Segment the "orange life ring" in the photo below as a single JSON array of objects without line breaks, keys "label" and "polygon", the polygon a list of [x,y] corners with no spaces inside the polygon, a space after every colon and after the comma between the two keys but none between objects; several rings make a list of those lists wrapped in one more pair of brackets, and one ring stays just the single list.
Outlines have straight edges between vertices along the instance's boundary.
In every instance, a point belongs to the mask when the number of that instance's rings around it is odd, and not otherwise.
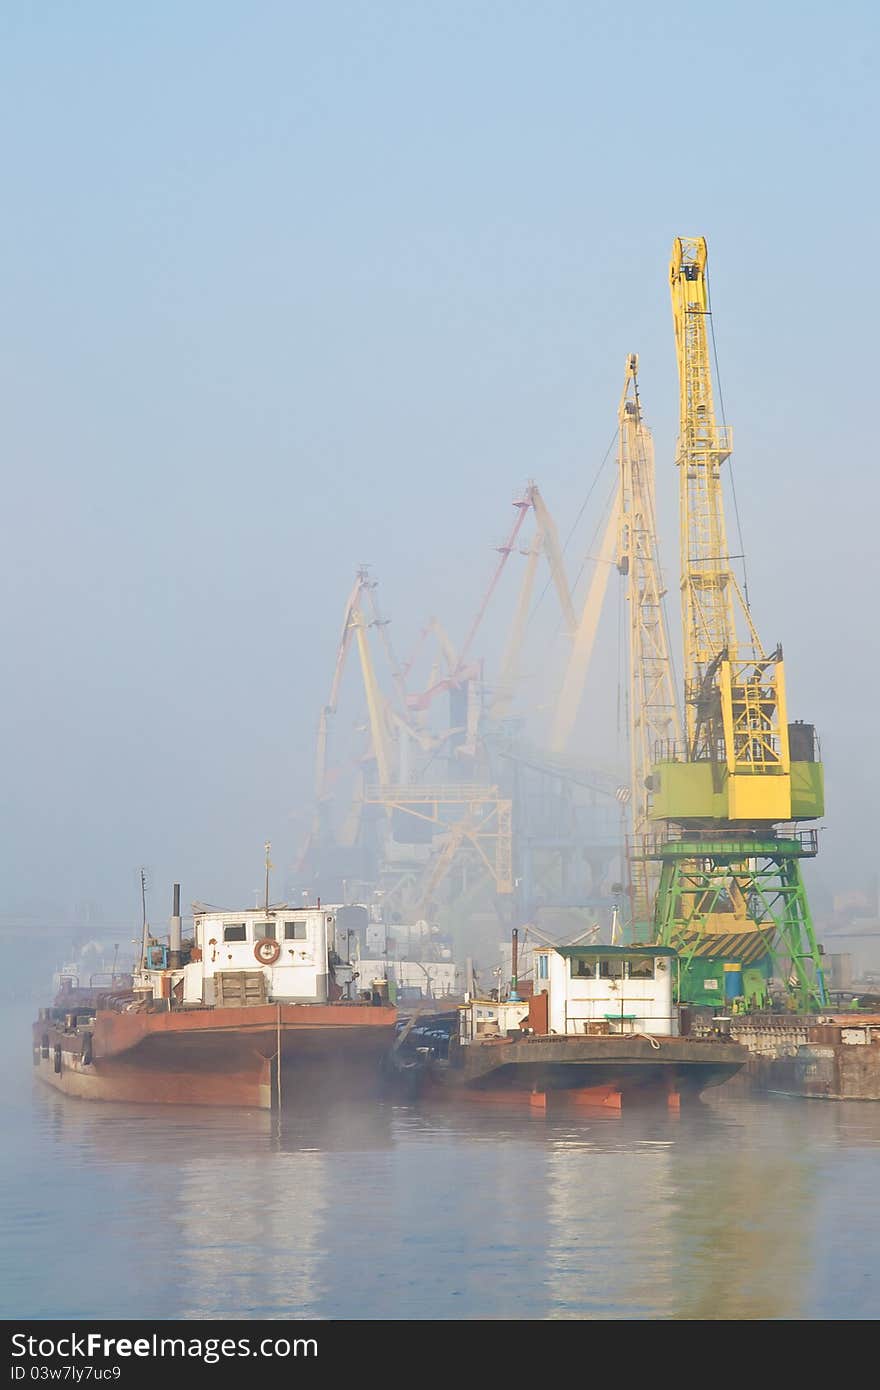
[{"label": "orange life ring", "polygon": [[278,960],[281,950],[279,943],[271,938],[261,938],[256,941],[254,947],[254,954],[258,962],[263,965],[272,965]]}]

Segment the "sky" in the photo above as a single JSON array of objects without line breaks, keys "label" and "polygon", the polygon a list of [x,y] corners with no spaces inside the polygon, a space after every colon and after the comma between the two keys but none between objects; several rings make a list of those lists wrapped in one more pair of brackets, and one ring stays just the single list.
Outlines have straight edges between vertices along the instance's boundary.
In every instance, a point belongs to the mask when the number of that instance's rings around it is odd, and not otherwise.
[{"label": "sky", "polygon": [[[754,616],[766,645],[784,644],[791,714],[819,726],[829,801],[818,874],[833,887],[861,886],[876,869],[878,481],[870,414],[878,361],[877,11],[869,3],[680,5],[450,0],[114,4],[8,0],[0,10],[0,135],[3,176],[0,414],[4,483],[0,522],[5,598],[0,608],[4,679],[1,915],[37,911],[137,921],[139,865],[148,865],[152,919],[167,917],[173,880],[187,901],[251,902],[268,839],[282,882],[311,813],[315,729],[330,683],[343,608],[357,565],[370,563],[399,650],[433,613],[461,640],[489,576],[518,491],[534,477],[566,534],[613,435],[626,353],[638,351],[643,408],[656,437],[658,509],[667,574],[677,572],[676,377],[667,271],[675,235],[706,235],[725,413],[735,432],[735,477]],[[510,604],[485,637],[499,642]]]}]

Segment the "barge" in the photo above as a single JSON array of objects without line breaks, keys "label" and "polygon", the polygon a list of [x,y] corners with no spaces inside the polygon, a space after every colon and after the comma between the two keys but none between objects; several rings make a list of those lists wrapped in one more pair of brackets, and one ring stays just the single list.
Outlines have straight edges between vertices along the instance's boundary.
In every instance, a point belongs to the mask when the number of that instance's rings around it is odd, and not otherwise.
[{"label": "barge", "polygon": [[195,906],[192,940],[182,941],[177,885],[168,944],[145,935],[141,960],[128,988],[98,987],[66,976],[52,1006],[41,1010],[33,1028],[33,1061],[39,1079],[68,1094],[88,1099],[156,1104],[236,1106],[265,1109],[326,1088],[327,1097],[350,1093],[361,1095],[380,1084],[382,1060],[392,1043],[397,1015],[379,981],[363,992],[335,928],[335,913],[319,906],[294,909],[284,904],[270,908],[227,912]]},{"label": "barge", "polygon": [[515,980],[506,1000],[469,998],[456,1011],[432,1018],[414,1016],[401,1028],[390,1059],[392,1074],[418,1096],[434,1094],[486,1102],[492,1099],[526,1100],[530,1106],[545,1110],[550,1099],[616,1108],[635,1100],[660,1099],[676,1110],[684,1097],[693,1097],[735,1075],[749,1059],[747,1050],[721,1032],[707,1037],[682,1036],[673,996],[676,951],[660,946],[542,946],[534,949],[535,977],[529,997],[520,999]]}]

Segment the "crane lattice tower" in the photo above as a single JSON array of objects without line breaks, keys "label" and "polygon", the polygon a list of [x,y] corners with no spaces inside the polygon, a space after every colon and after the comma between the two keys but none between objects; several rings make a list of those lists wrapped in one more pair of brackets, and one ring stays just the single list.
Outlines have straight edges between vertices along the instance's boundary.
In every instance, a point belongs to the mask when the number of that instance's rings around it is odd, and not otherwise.
[{"label": "crane lattice tower", "polygon": [[680,392],[680,428],[676,463],[680,482],[681,601],[684,653],[685,738],[682,745],[660,748],[651,776],[651,816],[659,832],[649,856],[661,867],[654,914],[654,939],[683,951],[682,998],[693,981],[691,997],[701,1003],[694,962],[704,956],[719,962],[712,983],[721,1002],[738,988],[719,991],[725,965],[739,983],[749,966],[766,969],[776,961],[802,1011],[826,1002],[822,965],[802,875],[802,860],[817,853],[817,831],[800,826],[824,814],[823,772],[812,725],[788,723],[782,648],[767,653],[762,647],[744,594],[733,571],[726,532],[721,468],[732,452],[731,429],[716,420],[707,326],[710,321],[706,239],[681,237],[674,240],[670,276]]}]

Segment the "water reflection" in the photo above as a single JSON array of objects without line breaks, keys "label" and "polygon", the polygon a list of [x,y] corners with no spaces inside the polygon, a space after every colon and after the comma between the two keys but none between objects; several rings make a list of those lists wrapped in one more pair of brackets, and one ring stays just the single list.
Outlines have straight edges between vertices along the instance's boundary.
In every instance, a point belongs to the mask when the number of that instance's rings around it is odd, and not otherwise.
[{"label": "water reflection", "polygon": [[8,1084],[0,1292],[6,1313],[40,1317],[247,1318],[781,1318],[876,1315],[867,1305],[873,1247],[880,1241],[880,1218],[873,1197],[880,1172],[880,1106],[712,1098],[677,1115],[661,1110],[548,1114],[469,1106],[313,1105],[282,1113],[89,1104],[59,1095],[17,1072]]},{"label": "water reflection", "polygon": [[[492,1185],[493,1211],[485,1225],[495,1251],[503,1256],[511,1253],[497,1232],[517,1232],[519,1262],[529,1271],[529,1316],[594,1318],[779,1319],[802,1317],[818,1296],[827,1300],[832,1290],[817,1288],[817,1273],[827,1271],[829,1250],[836,1244],[848,1266],[846,1220],[823,1240],[821,1212],[830,1204],[846,1209],[849,1202],[832,1175],[845,1156],[848,1164],[864,1149],[862,1183],[879,1178],[880,1110],[866,1106],[759,1100],[726,1102],[714,1097],[674,1115],[651,1109],[604,1115],[600,1110],[564,1120],[518,1114],[432,1111],[430,1129],[454,1135],[462,1142],[496,1145],[511,1158],[512,1182],[501,1160]],[[855,1317],[866,1296],[864,1286],[846,1314]],[[537,1168],[522,1151],[538,1147],[543,1159]],[[880,1234],[880,1217],[874,1205],[872,1224]]]},{"label": "water reflection", "polygon": [[[718,1319],[790,1316],[800,1302],[799,1269],[804,1256],[801,1222],[791,1220],[793,1208],[804,1201],[807,1183],[786,1176],[786,1159],[753,1142],[736,1116],[703,1106],[674,1118],[623,1117],[610,1143],[607,1129],[592,1129],[588,1143],[565,1140],[551,1144],[547,1189],[548,1236],[546,1258],[557,1316]],[[767,1199],[783,1183],[787,1199],[782,1206]]]},{"label": "water reflection", "polygon": [[37,1084],[34,1091],[34,1106],[38,1116],[42,1112],[44,1127],[56,1142],[75,1149],[88,1148],[92,1162],[142,1162],[151,1158],[172,1161],[223,1154],[231,1163],[256,1154],[309,1151],[335,1152],[388,1147],[392,1142],[392,1111],[390,1106],[350,1103],[344,1106],[317,1103],[284,1111],[279,1117],[275,1112],[204,1107],[144,1106],[81,1101]]},{"label": "water reflection", "polygon": [[278,1116],[263,1112],[90,1104],[40,1089],[34,1097],[57,1155],[67,1164],[97,1171],[119,1166],[136,1168],[138,1174],[128,1176],[140,1214],[136,1259],[152,1268],[168,1265],[168,1250],[175,1253],[168,1277],[168,1292],[176,1291],[174,1317],[314,1317],[332,1299],[326,1244],[338,1223],[340,1180],[329,1173],[328,1158],[332,1154],[359,1155],[391,1146],[391,1111],[380,1106],[304,1107]]}]

